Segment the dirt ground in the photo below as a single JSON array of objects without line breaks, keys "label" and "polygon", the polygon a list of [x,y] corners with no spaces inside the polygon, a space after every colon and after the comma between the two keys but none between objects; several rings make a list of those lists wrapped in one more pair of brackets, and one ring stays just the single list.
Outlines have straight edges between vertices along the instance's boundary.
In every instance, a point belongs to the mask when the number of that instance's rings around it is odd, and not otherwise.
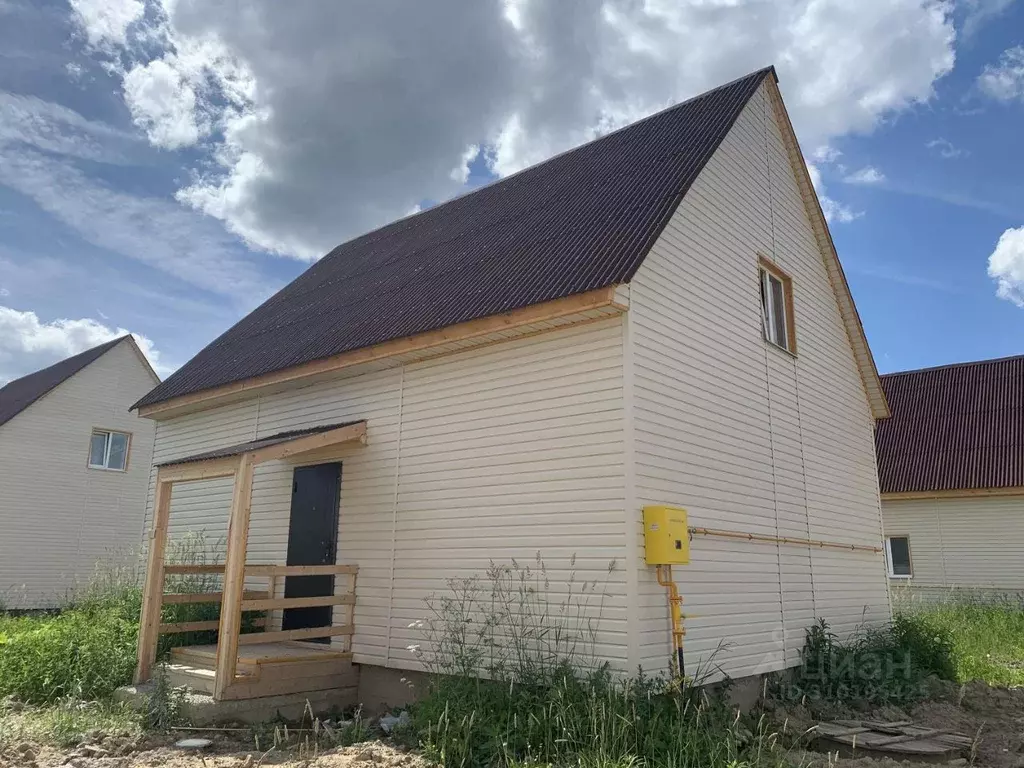
[{"label": "dirt ground", "polygon": [[200,752],[179,749],[170,744],[159,746],[143,745],[125,755],[118,755],[107,749],[108,744],[83,745],[66,750],[22,744],[0,754],[0,768],[48,768],[52,766],[67,766],[71,768],[212,768],[257,768],[262,765],[278,768],[304,768],[311,766],[326,768],[426,768],[427,763],[417,756],[379,741],[373,741],[323,752],[297,749],[258,751],[251,745],[240,744],[238,739],[214,735],[212,745]]},{"label": "dirt ground", "polygon": [[[0,750],[0,768],[47,768],[60,765],[81,768],[255,768],[266,765],[281,768],[427,768],[423,758],[379,740],[326,751],[309,748],[257,750],[251,736],[231,733],[205,732],[193,734],[179,733],[173,737],[147,737],[142,743],[98,733],[77,746],[63,750],[27,743],[10,745]],[[951,766],[975,765],[984,768],[1024,768],[1024,688],[1008,689],[992,688],[982,683],[972,683],[964,686],[940,685],[933,696],[906,712],[891,707],[867,714],[867,718],[890,721],[909,719],[922,726],[955,731],[975,738],[974,754],[945,763]],[[903,768],[924,764],[872,758],[842,759],[815,752],[795,751],[791,754],[792,764],[813,768]],[[787,731],[799,733],[813,725],[815,720],[805,708],[778,708],[770,712],[773,719],[786,723]],[[189,736],[209,737],[214,743],[201,752],[191,752],[174,747],[172,740]],[[836,711],[831,717],[865,717],[864,713]]]},{"label": "dirt ground", "polygon": [[[960,686],[953,684],[938,684],[934,695],[905,712],[894,708],[887,708],[870,713],[866,718],[863,713],[838,712],[833,716],[889,721],[912,719],[916,725],[956,732],[973,738],[976,743],[972,754],[951,760],[945,765],[973,765],[982,768],[1024,768],[1024,688],[1007,689],[991,687],[979,681]],[[924,763],[864,757],[838,759],[817,753],[802,752],[794,762],[813,768],[903,768]],[[806,711],[775,712],[792,718],[791,723],[797,727],[810,727],[815,722]]]}]

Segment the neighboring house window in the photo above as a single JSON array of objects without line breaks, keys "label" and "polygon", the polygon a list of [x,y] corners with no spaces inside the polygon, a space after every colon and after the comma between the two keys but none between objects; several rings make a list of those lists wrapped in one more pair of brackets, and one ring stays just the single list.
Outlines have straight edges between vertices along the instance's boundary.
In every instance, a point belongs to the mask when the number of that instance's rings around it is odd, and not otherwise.
[{"label": "neighboring house window", "polygon": [[909,540],[908,536],[892,536],[886,538],[886,548],[889,576],[893,578],[910,578],[912,574]]},{"label": "neighboring house window", "polygon": [[126,468],[129,444],[129,434],[120,432],[98,430],[94,430],[91,437],[89,460],[89,467],[93,468],[123,471]]},{"label": "neighboring house window", "polygon": [[764,336],[766,340],[779,347],[795,354],[796,350],[793,308],[792,280],[770,261],[761,256],[759,264],[760,290]]}]

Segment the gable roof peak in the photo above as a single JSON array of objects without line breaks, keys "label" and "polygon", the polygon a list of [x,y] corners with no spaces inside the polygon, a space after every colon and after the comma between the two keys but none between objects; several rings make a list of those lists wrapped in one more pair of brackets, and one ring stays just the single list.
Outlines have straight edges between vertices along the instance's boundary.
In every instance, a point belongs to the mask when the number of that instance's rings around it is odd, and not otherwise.
[{"label": "gable roof peak", "polygon": [[49,366],[9,382],[0,388],[0,427],[12,419],[45,395],[75,375],[110,350],[127,339],[131,339],[131,335],[127,334],[114,339],[57,362]]},{"label": "gable roof peak", "polygon": [[133,406],[141,408],[407,337],[630,281],[682,199],[763,81],[775,71],[769,66],[461,196],[349,240],[333,250],[215,340]]}]

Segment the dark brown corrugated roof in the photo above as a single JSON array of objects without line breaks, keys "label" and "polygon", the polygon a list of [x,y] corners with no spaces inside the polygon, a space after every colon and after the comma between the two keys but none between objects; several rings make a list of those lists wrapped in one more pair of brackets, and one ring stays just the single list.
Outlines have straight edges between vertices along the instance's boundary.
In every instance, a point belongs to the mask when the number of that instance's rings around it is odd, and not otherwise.
[{"label": "dark brown corrugated roof", "polygon": [[310,428],[286,431],[248,442],[192,455],[157,464],[156,466],[168,466],[234,456],[298,439],[304,437],[366,422],[362,420],[322,425]]},{"label": "dark brown corrugated roof", "polygon": [[0,427],[16,416],[49,392],[76,374],[115,346],[130,337],[126,335],[115,339],[63,360],[53,365],[9,382],[0,389]]},{"label": "dark brown corrugated roof", "polygon": [[877,422],[876,437],[881,493],[887,493],[1024,486],[1024,355],[883,375],[881,381],[893,415],[889,419]]},{"label": "dark brown corrugated roof", "polygon": [[681,200],[757,88],[774,70],[768,67],[480,189],[357,238],[338,247],[197,354],[135,405],[145,406],[346,352],[630,280]]}]

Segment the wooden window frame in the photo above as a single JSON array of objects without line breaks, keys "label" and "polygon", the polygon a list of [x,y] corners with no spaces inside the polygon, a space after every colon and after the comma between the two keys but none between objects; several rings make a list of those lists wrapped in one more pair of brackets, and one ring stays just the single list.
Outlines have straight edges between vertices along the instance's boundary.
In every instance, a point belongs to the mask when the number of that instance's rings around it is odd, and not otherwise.
[{"label": "wooden window frame", "polygon": [[[124,473],[129,470],[133,433],[120,429],[101,427],[93,427],[90,433],[90,438],[86,458],[86,465],[88,469],[107,472],[117,472]],[[98,434],[105,434],[109,435],[114,433],[126,435],[125,459],[123,468],[115,468],[103,465],[96,465],[91,462],[91,447],[92,437]],[[105,461],[109,459],[109,440],[108,440],[105,455]]]},{"label": "wooden window frame", "polygon": [[[909,534],[901,533],[885,534],[885,545],[884,550],[888,577],[892,579],[907,580],[912,579],[914,570],[912,552]],[[898,574],[894,573],[891,549],[891,540],[895,538],[906,539],[907,545],[908,562],[910,573],[906,574]]]},{"label": "wooden window frame", "polygon": [[[774,347],[795,356],[797,355],[797,341],[793,292],[793,283],[791,277],[771,260],[762,254],[758,254],[758,285],[759,307],[763,337],[765,341]],[[777,279],[782,285],[785,317],[786,345],[780,345],[771,339],[764,321],[764,278],[765,274]]]}]

